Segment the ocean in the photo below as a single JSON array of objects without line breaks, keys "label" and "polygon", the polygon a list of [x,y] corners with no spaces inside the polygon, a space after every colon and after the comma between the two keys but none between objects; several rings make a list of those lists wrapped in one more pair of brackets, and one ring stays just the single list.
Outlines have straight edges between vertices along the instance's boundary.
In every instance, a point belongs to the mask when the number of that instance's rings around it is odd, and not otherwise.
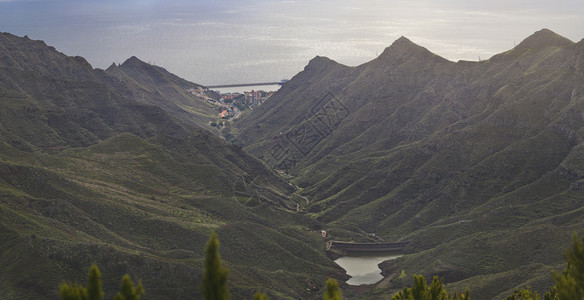
[{"label": "ocean", "polygon": [[528,8],[504,1],[439,1],[334,0],[303,1],[299,0],[255,0],[189,1],[183,0],[73,1],[69,0],[39,1],[0,0],[0,30],[43,41],[68,55],[85,57],[95,68],[106,68],[113,63],[120,63],[132,56],[162,67],[188,80],[205,85],[278,81],[292,78],[316,55],[325,56],[343,64],[354,66],[372,60],[402,35],[437,54],[454,61],[461,59],[470,60],[486,59],[495,54],[511,49],[513,45],[543,27],[547,27],[568,38],[581,39],[584,26],[584,5],[575,0],[561,0],[562,4],[531,3]]}]

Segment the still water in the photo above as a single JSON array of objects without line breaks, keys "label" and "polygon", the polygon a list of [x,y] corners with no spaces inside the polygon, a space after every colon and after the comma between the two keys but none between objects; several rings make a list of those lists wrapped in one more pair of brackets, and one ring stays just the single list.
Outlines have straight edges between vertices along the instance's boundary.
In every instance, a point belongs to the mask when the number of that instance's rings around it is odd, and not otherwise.
[{"label": "still water", "polygon": [[374,254],[353,254],[349,256],[344,256],[334,261],[344,269],[345,269],[348,275],[353,276],[346,282],[351,285],[373,284],[382,279],[381,271],[378,267],[378,264],[384,261],[395,259],[402,256],[402,254],[392,253],[376,253]]}]

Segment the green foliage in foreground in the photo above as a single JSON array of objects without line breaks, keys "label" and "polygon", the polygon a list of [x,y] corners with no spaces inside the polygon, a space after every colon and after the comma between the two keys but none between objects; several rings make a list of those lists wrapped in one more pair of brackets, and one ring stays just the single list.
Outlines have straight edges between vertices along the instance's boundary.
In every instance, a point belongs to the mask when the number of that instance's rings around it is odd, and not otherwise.
[{"label": "green foliage in foreground", "polygon": [[[553,274],[555,285],[550,290],[541,297],[537,292],[533,291],[528,287],[521,290],[516,290],[510,295],[505,298],[505,300],[561,300],[584,299],[584,233],[580,239],[577,234],[574,234],[572,246],[568,249],[564,255],[567,263],[566,269],[561,273],[557,273]],[[443,281],[436,276],[429,287],[425,279],[421,274],[414,277],[414,285],[411,287],[405,287],[397,294],[392,297],[392,300],[429,300],[470,299],[470,294],[468,288],[464,294],[456,295],[458,294],[449,295],[443,285]]]},{"label": "green foliage in foreground", "polygon": [[120,292],[115,296],[113,300],[139,300],[141,295],[145,292],[141,283],[141,281],[136,287],[130,278],[127,274],[122,277],[122,283]]},{"label": "green foliage in foreground", "polygon": [[397,294],[392,297],[392,300],[448,300],[452,299],[457,300],[466,300],[470,299],[470,293],[468,288],[464,294],[457,295],[456,293],[449,295],[443,284],[443,280],[438,278],[438,276],[434,276],[433,281],[429,287],[423,275],[416,275],[414,278],[414,285],[411,287],[405,287]]},{"label": "green foliage in foreground", "polygon": [[323,299],[326,300],[342,300],[342,294],[339,288],[337,281],[331,278],[329,278],[326,283],[325,293],[324,294]]},{"label": "green foliage in foreground", "polygon": [[[581,239],[579,239],[577,234],[574,234],[572,246],[565,252],[564,257],[567,263],[566,269],[561,273],[554,273],[553,276],[555,284],[550,291],[544,294],[543,299],[546,300],[559,300],[584,299],[584,233]],[[534,292],[528,288],[521,290],[517,290],[511,295],[504,300],[538,300],[542,299],[538,293]]]},{"label": "green foliage in foreground", "polygon": [[[87,288],[77,283],[73,284],[62,283],[60,287],[60,295],[62,300],[99,300],[103,299],[104,295],[102,288],[101,274],[97,266],[93,264],[90,269],[88,276],[89,277],[88,281]],[[120,292],[112,299],[117,300],[139,300],[141,295],[145,293],[141,283],[139,283],[136,287],[127,274],[122,277],[122,283]]]},{"label": "green foliage in foreground", "polygon": [[584,233],[580,240],[576,234],[574,234],[572,247],[568,249],[564,255],[567,263],[567,266],[564,272],[560,274],[554,274],[555,285],[552,289],[550,293],[553,298],[550,299],[584,299]]},{"label": "green foliage in foreground", "polygon": [[[222,266],[221,259],[219,252],[219,242],[214,232],[213,232],[207,244],[205,251],[206,256],[205,261],[205,268],[203,276],[203,295],[205,300],[226,300],[231,298],[227,284],[227,279],[229,271],[226,267]],[[336,280],[329,278],[326,283],[325,292],[323,296],[323,300],[342,300],[342,295]],[[253,300],[269,300],[268,296],[259,290],[253,295]]]},{"label": "green foliage in foreground", "polygon": [[90,269],[88,276],[89,277],[88,282],[87,289],[78,283],[72,284],[62,283],[60,287],[60,295],[63,300],[98,300],[103,299],[104,294],[102,288],[101,274],[97,266],[93,264]]},{"label": "green foliage in foreground", "polygon": [[227,285],[228,269],[221,265],[221,258],[219,252],[219,243],[215,233],[213,232],[207,244],[205,252],[206,252],[205,267],[203,277],[203,295],[205,300],[226,300],[230,299],[229,289]]},{"label": "green foliage in foreground", "polygon": [[[564,255],[567,265],[563,273],[554,273],[555,286],[543,296],[544,300],[559,300],[584,299],[584,233],[580,240],[577,234],[574,234],[573,243]],[[226,300],[231,298],[227,284],[228,269],[222,265],[219,253],[219,242],[214,232],[206,245],[206,261],[203,279],[203,294],[205,300]],[[435,275],[432,282],[429,286],[423,275],[415,275],[414,280],[414,285],[410,287],[405,287],[391,298],[394,300],[470,300],[470,293],[468,289],[463,293],[459,295],[455,293],[451,295],[446,291],[442,280]],[[81,285],[63,283],[60,288],[60,293],[62,300],[99,300],[103,298],[101,275],[96,265],[91,266],[87,288]],[[141,282],[136,287],[127,274],[122,279],[121,290],[113,300],[138,300],[144,292]],[[323,300],[342,300],[342,294],[336,280],[329,278],[326,283],[325,292],[323,296]],[[529,288],[521,290],[516,290],[510,295],[504,300],[539,300],[543,298]],[[270,300],[267,295],[258,290],[253,296],[253,300]]]},{"label": "green foliage in foreground", "polygon": [[267,294],[261,293],[261,291],[259,290],[254,294],[253,299],[254,300],[269,300],[269,296],[268,298]]},{"label": "green foliage in foreground", "polygon": [[87,288],[88,300],[99,300],[103,298],[104,294],[102,289],[103,283],[101,279],[101,274],[97,266],[98,265],[93,264],[89,272],[89,276]]},{"label": "green foliage in foreground", "polygon": [[[505,298],[505,300],[537,300],[541,299],[540,295],[538,293],[531,290],[529,286],[525,289],[521,290],[515,290],[512,294]],[[549,300],[547,299],[551,300],[551,298],[549,298],[549,293],[545,293],[547,294],[544,297],[544,299]]]}]

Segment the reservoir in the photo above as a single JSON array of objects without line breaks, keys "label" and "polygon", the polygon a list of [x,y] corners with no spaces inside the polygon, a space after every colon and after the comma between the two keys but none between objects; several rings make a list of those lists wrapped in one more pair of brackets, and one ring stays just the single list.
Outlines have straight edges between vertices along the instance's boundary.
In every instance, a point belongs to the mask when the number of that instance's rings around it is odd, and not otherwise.
[{"label": "reservoir", "polygon": [[393,252],[395,253],[377,253],[355,254],[338,258],[335,262],[344,269],[351,277],[346,283],[350,285],[373,284],[382,279],[381,270],[378,268],[378,264],[384,261],[395,259],[402,256],[402,254]]}]

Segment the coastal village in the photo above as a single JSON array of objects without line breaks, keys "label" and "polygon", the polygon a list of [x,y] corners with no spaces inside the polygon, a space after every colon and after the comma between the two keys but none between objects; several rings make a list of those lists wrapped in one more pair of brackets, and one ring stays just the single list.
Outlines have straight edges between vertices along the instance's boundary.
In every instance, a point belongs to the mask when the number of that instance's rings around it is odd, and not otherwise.
[{"label": "coastal village", "polygon": [[201,86],[197,86],[199,87],[187,89],[188,92],[202,99],[208,103],[217,107],[218,117],[224,120],[232,120],[238,118],[242,112],[248,109],[251,110],[261,105],[275,93],[274,91],[268,91],[258,90],[246,91],[242,93],[237,92],[231,93],[220,93]]},{"label": "coastal village", "polygon": [[[210,104],[216,106],[218,113],[217,115],[222,121],[211,122],[210,126],[214,127],[218,130],[220,137],[229,138],[230,134],[230,121],[239,118],[246,109],[252,110],[261,105],[271,97],[276,91],[272,91],[254,90],[250,91],[227,93],[222,93],[205,88],[207,87],[197,86],[199,87],[187,89],[188,92]],[[288,177],[288,175],[285,170],[275,169],[279,176]],[[325,232],[323,236],[327,236]]]},{"label": "coastal village", "polygon": [[227,139],[229,139],[233,136],[231,130],[231,121],[232,121],[240,117],[245,110],[252,110],[260,106],[276,92],[272,91],[254,90],[250,91],[229,93],[221,93],[202,86],[198,86],[195,88],[189,88],[186,91],[215,107],[217,111],[217,119],[209,122],[210,126],[216,129],[220,137]]}]

